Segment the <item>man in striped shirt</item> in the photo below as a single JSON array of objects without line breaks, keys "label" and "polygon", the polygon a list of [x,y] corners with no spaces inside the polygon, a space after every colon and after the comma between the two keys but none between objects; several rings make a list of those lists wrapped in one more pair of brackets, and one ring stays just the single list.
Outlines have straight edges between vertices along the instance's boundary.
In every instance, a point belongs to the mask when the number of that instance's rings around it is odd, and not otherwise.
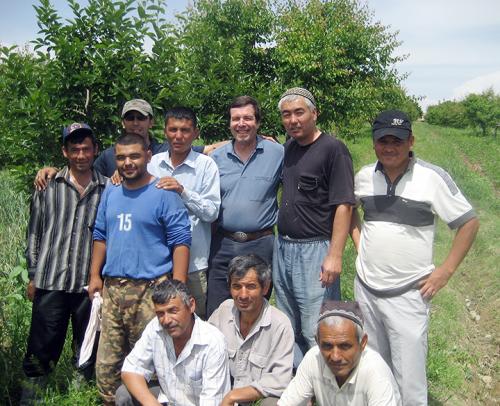
[{"label": "man in striped shirt", "polygon": [[[23,369],[30,382],[23,391],[23,401],[29,403],[33,395],[31,388],[44,381],[46,376],[58,361],[64,345],[69,319],[72,320],[74,347],[78,352],[82,343],[90,312],[91,303],[83,287],[87,284],[90,263],[92,242],[92,229],[101,195],[107,183],[107,179],[92,169],[94,158],[97,153],[97,145],[93,132],[86,123],[73,123],[63,130],[63,153],[68,162],[68,166],[59,171],[44,191],[35,191],[31,205],[31,214],[28,229],[26,255],[30,280],[27,289],[27,296],[33,303],[31,324],[26,353],[23,363]],[[93,372],[93,362],[80,372],[88,379]]]}]

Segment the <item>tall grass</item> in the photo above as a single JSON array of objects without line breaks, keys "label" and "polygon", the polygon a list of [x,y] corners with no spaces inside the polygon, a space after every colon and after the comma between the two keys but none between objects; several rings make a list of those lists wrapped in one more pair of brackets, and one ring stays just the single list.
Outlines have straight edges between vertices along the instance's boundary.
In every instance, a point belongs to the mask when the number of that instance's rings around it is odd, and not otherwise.
[{"label": "tall grass", "polygon": [[[18,405],[21,389],[21,384],[24,377],[22,370],[22,361],[24,356],[31,317],[31,304],[25,297],[25,293],[27,273],[25,266],[24,255],[26,226],[28,222],[29,196],[16,190],[13,178],[7,172],[3,171],[0,177],[0,405]],[[58,365],[50,378],[43,402],[44,405],[87,405],[98,404],[97,392],[93,386],[84,385],[79,388],[70,386],[74,372],[72,357],[71,342],[71,331],[69,331],[64,350]]]}]

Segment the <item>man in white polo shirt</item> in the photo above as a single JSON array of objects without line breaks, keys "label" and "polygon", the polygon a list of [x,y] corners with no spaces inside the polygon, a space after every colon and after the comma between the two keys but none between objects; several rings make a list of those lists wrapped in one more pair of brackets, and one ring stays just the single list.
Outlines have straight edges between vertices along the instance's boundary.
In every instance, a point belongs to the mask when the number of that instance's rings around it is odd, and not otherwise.
[{"label": "man in white polo shirt", "polygon": [[[391,368],[398,383],[404,405],[427,405],[426,359],[427,353],[427,335],[429,315],[429,301],[444,287],[467,253],[475,238],[479,225],[475,212],[451,178],[443,169],[416,158],[412,150],[414,140],[409,119],[402,111],[383,111],[376,117],[372,128],[374,149],[379,162],[363,167],[355,177],[355,193],[357,204],[363,208],[364,220],[361,226],[357,212],[353,216],[351,235],[358,251],[356,263],[355,297],[359,302],[365,318],[365,327],[370,339],[368,345],[377,350]],[[433,265],[433,246],[437,217],[446,222],[451,229],[458,229],[445,262],[438,266]]]}]

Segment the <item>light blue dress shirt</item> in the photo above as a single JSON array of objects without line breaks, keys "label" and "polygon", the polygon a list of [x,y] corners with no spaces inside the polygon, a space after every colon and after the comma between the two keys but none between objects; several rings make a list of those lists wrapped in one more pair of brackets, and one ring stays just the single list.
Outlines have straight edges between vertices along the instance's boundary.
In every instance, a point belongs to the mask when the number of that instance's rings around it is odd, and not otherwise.
[{"label": "light blue dress shirt", "polygon": [[191,150],[183,163],[174,168],[171,161],[169,152],[164,152],[154,155],[148,165],[148,172],[159,178],[170,176],[174,178],[185,188],[180,196],[188,212],[191,225],[192,241],[190,255],[189,273],[207,269],[210,249],[211,235],[211,223],[217,219],[221,202],[220,191],[219,171],[213,159],[207,156]]}]

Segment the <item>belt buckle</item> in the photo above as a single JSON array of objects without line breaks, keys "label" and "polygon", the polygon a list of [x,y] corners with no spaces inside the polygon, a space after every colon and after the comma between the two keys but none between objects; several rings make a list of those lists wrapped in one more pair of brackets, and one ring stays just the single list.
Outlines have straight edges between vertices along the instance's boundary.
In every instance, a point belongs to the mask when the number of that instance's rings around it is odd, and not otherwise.
[{"label": "belt buckle", "polygon": [[239,231],[233,233],[233,238],[238,242],[245,242],[248,240],[248,236],[245,232]]}]

